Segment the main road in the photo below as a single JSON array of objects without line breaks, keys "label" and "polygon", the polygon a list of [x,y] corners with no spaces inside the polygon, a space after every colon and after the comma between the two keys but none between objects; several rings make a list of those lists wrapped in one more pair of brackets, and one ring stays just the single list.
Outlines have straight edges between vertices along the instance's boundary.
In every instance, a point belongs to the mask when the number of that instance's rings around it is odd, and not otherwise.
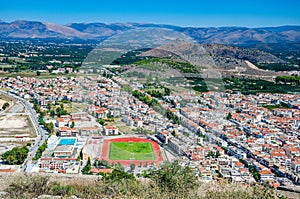
[{"label": "main road", "polygon": [[36,140],[34,144],[29,150],[28,156],[24,163],[23,164],[22,171],[24,171],[25,172],[28,165],[29,164],[32,162],[32,159],[36,154],[38,147],[47,139],[48,135],[47,131],[41,127],[38,120],[38,116],[35,110],[33,109],[28,101],[22,98],[11,93],[0,90],[0,93],[4,95],[8,96],[17,100],[24,105],[24,106],[29,113],[29,117],[33,125],[36,132]]}]

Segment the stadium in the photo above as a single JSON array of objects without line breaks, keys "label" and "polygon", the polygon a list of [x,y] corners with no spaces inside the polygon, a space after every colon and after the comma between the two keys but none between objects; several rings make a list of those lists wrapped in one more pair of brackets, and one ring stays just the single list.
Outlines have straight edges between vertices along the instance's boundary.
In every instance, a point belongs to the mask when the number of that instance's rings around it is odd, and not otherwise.
[{"label": "stadium", "polygon": [[124,138],[120,138],[104,139],[103,144],[101,158],[99,159],[108,161],[110,164],[115,163],[120,163],[124,166],[129,166],[130,164],[134,164],[137,166],[146,166],[154,163],[158,166],[164,159],[161,153],[159,144],[158,144],[152,140],[145,138],[128,137]]}]

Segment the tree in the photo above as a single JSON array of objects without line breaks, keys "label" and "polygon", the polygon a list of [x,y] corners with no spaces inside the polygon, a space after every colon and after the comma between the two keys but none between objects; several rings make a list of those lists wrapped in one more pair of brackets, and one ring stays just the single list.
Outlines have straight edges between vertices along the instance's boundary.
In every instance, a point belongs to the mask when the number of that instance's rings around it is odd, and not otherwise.
[{"label": "tree", "polygon": [[213,157],[211,158],[215,157],[215,153],[213,151],[209,151],[206,157]]},{"label": "tree", "polygon": [[169,96],[171,92],[172,91],[168,88],[166,87],[164,88],[165,94],[165,95]]},{"label": "tree", "polygon": [[232,119],[232,115],[231,112],[229,112],[226,118],[228,120]]},{"label": "tree", "polygon": [[16,157],[12,155],[10,155],[6,158],[6,162],[7,161],[9,165],[15,165],[17,162]]},{"label": "tree", "polygon": [[41,157],[42,157],[43,152],[46,150],[47,146],[47,141],[45,140],[43,144],[39,147],[34,158],[33,159],[33,160],[37,160]]},{"label": "tree", "polygon": [[105,182],[113,181],[120,182],[122,180],[126,180],[126,182],[133,181],[135,180],[135,178],[133,174],[130,174],[124,171],[119,170],[115,169],[114,169],[112,173],[99,173],[99,175],[102,175],[102,180]]},{"label": "tree", "polygon": [[5,102],[2,107],[3,111],[4,110],[8,107],[9,107],[9,103],[7,102]]},{"label": "tree", "polygon": [[82,161],[83,158],[83,153],[81,148],[80,153],[79,155]]},{"label": "tree", "polygon": [[[192,172],[190,168],[181,166],[178,163],[178,161],[175,161],[171,163],[169,162],[165,162],[158,170],[154,171],[152,177],[153,181],[157,184],[161,192],[167,192],[165,191],[172,193],[176,196],[177,195],[184,196],[181,198],[188,198],[187,196],[189,195],[190,191],[194,190],[198,187],[198,182],[194,172]],[[169,197],[172,198],[174,197]]]},{"label": "tree", "polygon": [[139,126],[136,128],[137,133],[138,132],[139,133],[143,133],[143,128]]},{"label": "tree", "polygon": [[125,171],[125,169],[121,164],[119,161],[115,166],[114,169],[120,171]]},{"label": "tree", "polygon": [[130,166],[130,171],[133,172],[134,172],[135,168],[135,164],[131,163]]},{"label": "tree", "polygon": [[74,128],[75,124],[75,122],[73,120],[70,126],[70,128]]},{"label": "tree", "polygon": [[54,110],[50,110],[50,116],[53,117],[55,116],[55,111]]},{"label": "tree", "polygon": [[40,71],[36,71],[36,75],[39,76],[41,75],[41,72]]},{"label": "tree", "polygon": [[89,156],[87,162],[82,171],[83,174],[89,174],[87,175],[91,174],[91,170],[90,172],[91,168],[91,163],[90,158]]},{"label": "tree", "polygon": [[170,133],[175,137],[176,137],[176,133],[175,129]]},{"label": "tree", "polygon": [[20,148],[16,147],[15,147],[11,150],[7,151],[1,155],[1,159],[7,162],[8,164],[13,165],[17,164],[18,165],[23,163],[26,159],[28,155],[29,149],[25,146]]},{"label": "tree", "polygon": [[59,107],[56,108],[56,113],[59,118],[61,115],[62,109]]},{"label": "tree", "polygon": [[51,123],[44,123],[44,126],[47,131],[51,134],[54,133],[54,126],[53,122],[49,122]]},{"label": "tree", "polygon": [[103,126],[107,125],[106,124],[104,120],[100,118],[96,120],[99,122],[97,123],[99,123]]}]

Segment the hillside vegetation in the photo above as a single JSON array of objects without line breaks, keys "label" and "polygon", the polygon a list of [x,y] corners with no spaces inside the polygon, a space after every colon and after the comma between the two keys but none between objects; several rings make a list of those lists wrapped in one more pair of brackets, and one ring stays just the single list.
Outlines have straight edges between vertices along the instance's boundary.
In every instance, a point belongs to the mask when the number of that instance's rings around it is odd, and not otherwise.
[{"label": "hillside vegetation", "polygon": [[[276,192],[268,188],[257,185],[248,188],[238,184],[231,184],[227,182],[219,183],[202,183],[198,181],[193,172],[187,167],[182,167],[176,162],[172,163],[166,163],[159,169],[155,171],[148,171],[143,174],[146,178],[138,179],[127,173],[121,170],[116,170],[111,174],[102,174],[98,178],[91,176],[75,176],[71,177],[59,176],[51,177],[48,175],[34,174],[10,177],[5,188],[6,193],[5,198],[32,198],[44,195],[56,196],[62,196],[66,198],[73,196],[80,198],[130,198],[134,199],[141,198],[164,198],[168,199],[175,198],[192,198],[208,198],[213,199],[222,198],[226,199],[239,198],[280,198]],[[2,184],[5,181],[1,179]]]}]

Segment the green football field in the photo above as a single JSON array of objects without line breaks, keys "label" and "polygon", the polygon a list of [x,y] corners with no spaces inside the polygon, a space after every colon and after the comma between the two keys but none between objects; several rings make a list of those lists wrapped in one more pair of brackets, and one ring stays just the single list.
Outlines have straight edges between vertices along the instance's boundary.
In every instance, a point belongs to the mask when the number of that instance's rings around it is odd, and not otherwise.
[{"label": "green football field", "polygon": [[109,159],[112,160],[155,160],[155,158],[153,150],[151,143],[145,142],[111,142],[110,144],[109,155]]}]

